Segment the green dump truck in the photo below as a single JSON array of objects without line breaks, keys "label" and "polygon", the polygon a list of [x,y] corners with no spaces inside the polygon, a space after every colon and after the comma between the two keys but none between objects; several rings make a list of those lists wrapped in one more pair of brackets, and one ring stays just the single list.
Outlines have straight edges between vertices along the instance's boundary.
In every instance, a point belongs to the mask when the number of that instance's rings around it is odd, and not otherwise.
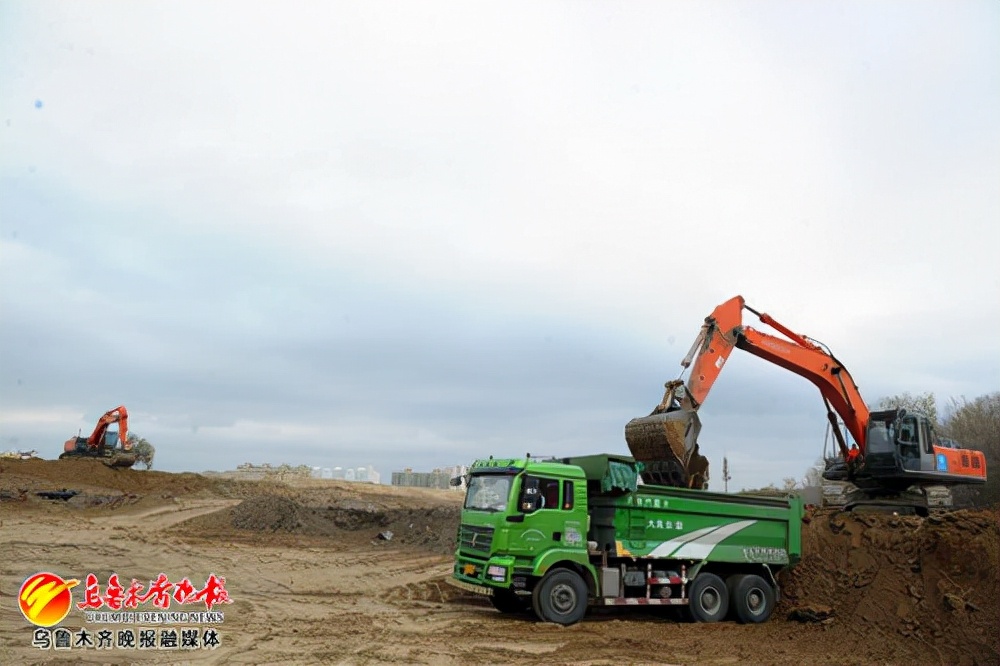
[{"label": "green dump truck", "polygon": [[468,591],[488,596],[497,610],[510,614],[531,609],[540,620],[569,625],[582,619],[589,606],[676,606],[686,608],[695,621],[712,622],[731,616],[744,623],[764,622],[771,615],[779,595],[776,573],[800,559],[802,506],[801,499],[740,496],[641,483],[643,464],[630,457],[603,454],[559,459],[479,459],[470,468],[453,573],[449,582]]}]

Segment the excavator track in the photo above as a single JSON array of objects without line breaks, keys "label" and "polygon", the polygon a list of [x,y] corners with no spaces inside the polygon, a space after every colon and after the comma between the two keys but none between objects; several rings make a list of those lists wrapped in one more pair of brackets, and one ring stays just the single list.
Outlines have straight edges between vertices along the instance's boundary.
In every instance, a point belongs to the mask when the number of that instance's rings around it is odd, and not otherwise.
[{"label": "excavator track", "polygon": [[137,462],[137,458],[133,453],[117,451],[119,452],[105,453],[105,455],[72,453],[65,452],[59,456],[59,460],[66,459],[95,459],[99,460],[105,465],[112,468],[131,468]]},{"label": "excavator track", "polygon": [[892,494],[874,494],[864,489],[855,489],[847,492],[844,510],[854,512],[889,512],[904,515],[916,515],[926,518],[929,514],[929,506],[926,492],[922,490],[907,490]]}]

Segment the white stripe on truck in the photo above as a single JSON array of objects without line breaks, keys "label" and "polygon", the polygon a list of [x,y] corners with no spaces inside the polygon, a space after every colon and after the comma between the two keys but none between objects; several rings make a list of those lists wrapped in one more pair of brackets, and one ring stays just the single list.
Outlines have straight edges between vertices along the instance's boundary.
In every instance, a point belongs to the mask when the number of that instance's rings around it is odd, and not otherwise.
[{"label": "white stripe on truck", "polygon": [[722,541],[756,522],[755,520],[744,520],[717,527],[703,528],[663,543],[656,547],[648,556],[664,558],[668,557],[698,560],[706,559],[717,545]]}]

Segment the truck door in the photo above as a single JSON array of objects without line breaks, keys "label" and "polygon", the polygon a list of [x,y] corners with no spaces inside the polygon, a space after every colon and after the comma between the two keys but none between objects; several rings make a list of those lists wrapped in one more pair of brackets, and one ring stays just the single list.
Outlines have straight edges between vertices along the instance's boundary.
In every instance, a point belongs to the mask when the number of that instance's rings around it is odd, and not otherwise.
[{"label": "truck door", "polygon": [[[526,474],[521,479],[521,486],[517,505],[519,513],[522,517],[520,529],[511,527],[511,549],[527,555],[536,555],[550,548],[564,545],[566,535],[564,527],[565,519],[565,511],[562,507],[560,494],[563,483],[561,479]],[[572,494],[569,501],[572,510]]]}]

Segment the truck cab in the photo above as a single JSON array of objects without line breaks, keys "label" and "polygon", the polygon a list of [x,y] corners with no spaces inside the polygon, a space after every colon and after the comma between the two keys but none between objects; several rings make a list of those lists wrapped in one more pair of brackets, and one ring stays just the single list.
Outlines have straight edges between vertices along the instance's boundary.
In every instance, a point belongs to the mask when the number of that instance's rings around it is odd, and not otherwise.
[{"label": "truck cab", "polygon": [[586,537],[588,526],[586,479],[580,467],[535,459],[491,459],[477,461],[470,467],[467,492],[458,533],[458,547],[454,572],[455,578],[472,586],[476,592],[488,594],[500,610],[527,608],[531,589],[529,580],[539,577],[555,562],[571,562],[582,568],[588,567]]}]

